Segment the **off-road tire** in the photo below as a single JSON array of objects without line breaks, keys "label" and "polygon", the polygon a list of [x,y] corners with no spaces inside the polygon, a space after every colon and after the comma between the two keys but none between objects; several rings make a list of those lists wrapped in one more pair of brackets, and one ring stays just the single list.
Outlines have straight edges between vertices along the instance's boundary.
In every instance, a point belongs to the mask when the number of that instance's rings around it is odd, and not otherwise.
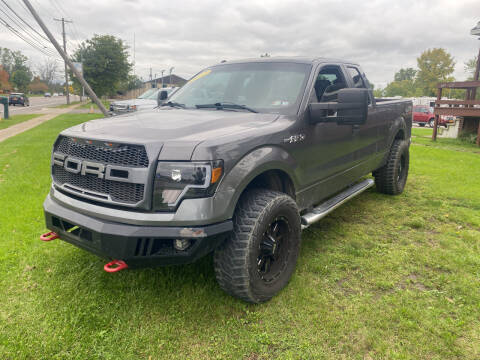
[{"label": "off-road tire", "polygon": [[409,165],[409,144],[407,141],[398,139],[399,140],[395,140],[390,150],[386,164],[381,168],[375,171],[373,174],[375,178],[375,184],[378,191],[382,193],[393,195],[397,195],[403,192],[408,175]]},{"label": "off-road tire", "polygon": [[[252,303],[266,302],[287,285],[294,271],[300,247],[301,235],[301,223],[298,209],[294,200],[289,196],[280,192],[263,189],[253,189],[246,192],[240,199],[233,217],[234,230],[230,236],[214,253],[214,263],[216,278],[221,288],[230,295]],[[287,223],[289,229],[287,235],[281,237],[287,241],[279,241],[277,250],[282,255],[276,264],[274,259],[269,266],[276,266],[275,271],[277,277],[267,283],[265,275],[261,273],[260,267],[264,241],[267,233],[280,220],[282,224]]]}]

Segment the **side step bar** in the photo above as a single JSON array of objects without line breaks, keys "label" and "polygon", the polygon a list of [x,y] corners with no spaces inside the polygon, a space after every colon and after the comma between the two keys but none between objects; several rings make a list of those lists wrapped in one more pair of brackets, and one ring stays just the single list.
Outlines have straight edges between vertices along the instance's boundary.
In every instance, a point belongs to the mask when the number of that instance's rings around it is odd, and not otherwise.
[{"label": "side step bar", "polygon": [[323,203],[313,209],[312,211],[305,214],[301,217],[302,228],[305,228],[318,221],[323,218],[341,205],[374,185],[374,180],[370,179],[367,179],[359,183],[353,185],[347,189],[333,197],[327,200]]}]

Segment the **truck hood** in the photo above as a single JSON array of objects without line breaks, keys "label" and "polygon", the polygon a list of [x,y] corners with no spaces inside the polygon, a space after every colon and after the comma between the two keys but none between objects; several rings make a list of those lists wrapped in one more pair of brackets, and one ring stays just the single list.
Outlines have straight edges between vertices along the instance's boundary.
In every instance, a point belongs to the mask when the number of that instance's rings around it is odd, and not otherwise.
[{"label": "truck hood", "polygon": [[137,105],[135,106],[149,105],[156,106],[157,104],[157,100],[147,99],[132,99],[130,100],[116,101],[111,103],[111,105],[118,106],[128,106]]},{"label": "truck hood", "polygon": [[267,125],[277,119],[279,115],[275,114],[253,113],[241,111],[209,110],[211,109],[193,110],[162,107],[154,109],[135,112],[115,117],[93,120],[73,127],[63,131],[62,135],[106,141],[148,145],[159,149],[163,146],[162,153],[172,154],[178,151],[178,156],[183,159],[189,157],[197,145],[206,140],[215,139],[232,134],[255,130]]}]

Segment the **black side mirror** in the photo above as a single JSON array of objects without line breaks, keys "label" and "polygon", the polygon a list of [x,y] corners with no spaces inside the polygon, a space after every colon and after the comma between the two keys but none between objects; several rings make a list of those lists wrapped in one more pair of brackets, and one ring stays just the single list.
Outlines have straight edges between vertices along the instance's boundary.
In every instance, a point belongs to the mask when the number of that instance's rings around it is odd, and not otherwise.
[{"label": "black side mirror", "polygon": [[369,98],[368,89],[362,88],[346,88],[338,91],[338,102],[311,103],[308,107],[311,123],[328,122],[336,122],[340,125],[349,125],[364,124],[366,121],[368,113],[368,102]]},{"label": "black side mirror", "polygon": [[160,105],[168,98],[168,92],[164,90],[161,91],[160,90],[157,96],[157,104]]}]

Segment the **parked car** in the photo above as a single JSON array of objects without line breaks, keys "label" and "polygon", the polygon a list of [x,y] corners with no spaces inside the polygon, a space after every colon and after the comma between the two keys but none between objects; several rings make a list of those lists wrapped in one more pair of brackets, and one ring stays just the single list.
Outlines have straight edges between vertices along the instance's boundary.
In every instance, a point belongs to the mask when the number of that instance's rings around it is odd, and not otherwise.
[{"label": "parked car", "polygon": [[15,105],[29,106],[29,100],[27,96],[23,93],[11,93],[9,97],[9,105],[10,105],[17,106]]},{"label": "parked car", "polygon": [[[433,112],[433,109],[427,106],[419,105],[413,107],[413,122],[418,124],[419,126],[423,127],[427,125],[432,128],[434,127],[435,116]],[[448,123],[454,123],[454,118],[450,116],[446,117],[447,116],[439,116],[439,125],[442,125],[446,127]]]},{"label": "parked car", "polygon": [[60,96],[59,93],[53,93],[53,97],[57,97]]},{"label": "parked car", "polygon": [[[44,205],[46,224],[51,231],[40,237],[45,242],[58,238],[110,260],[103,268],[110,273],[129,268],[192,262],[213,251],[215,274],[222,289],[234,296],[252,303],[267,301],[286,286],[294,270],[301,243],[301,230],[320,220],[342,204],[375,184],[378,192],[395,195],[403,192],[408,176],[413,103],[409,100],[378,100],[374,98],[364,73],[357,63],[323,58],[273,58],[268,57],[220,64],[207,68],[195,76],[158,108],[116,118],[93,120],[62,131],[53,146],[51,170],[53,183]],[[359,211],[375,211],[375,205],[371,206]],[[375,180],[364,177],[373,174]]]},{"label": "parked car", "polygon": [[148,90],[141,95],[135,99],[119,101],[112,102],[110,105],[110,111],[115,114],[120,114],[139,110],[152,109],[157,106],[157,101],[158,93],[163,90],[170,94],[178,88],[169,87],[171,88],[153,88]]},{"label": "parked car", "polygon": [[44,92],[44,97],[51,97],[51,93],[47,92],[45,94]]}]

